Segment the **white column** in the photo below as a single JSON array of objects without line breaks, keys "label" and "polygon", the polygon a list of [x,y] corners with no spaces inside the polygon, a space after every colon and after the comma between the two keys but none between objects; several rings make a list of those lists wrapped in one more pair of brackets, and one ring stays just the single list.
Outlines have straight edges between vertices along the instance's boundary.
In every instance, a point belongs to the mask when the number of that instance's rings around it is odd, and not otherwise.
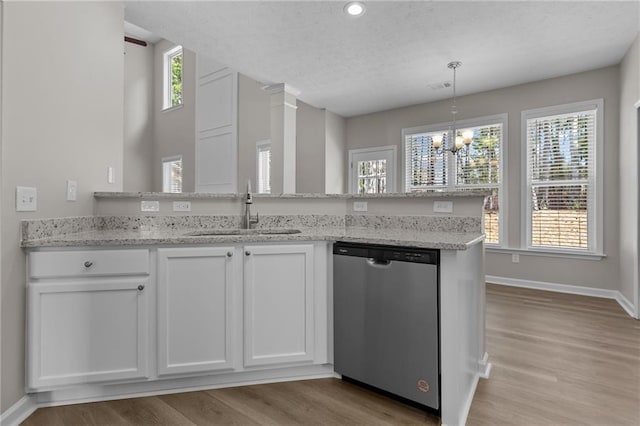
[{"label": "white column", "polygon": [[298,91],[285,84],[281,83],[264,87],[265,90],[271,93],[271,118],[270,122],[271,156],[271,193],[275,194],[284,193],[295,193],[296,187],[296,106]]}]

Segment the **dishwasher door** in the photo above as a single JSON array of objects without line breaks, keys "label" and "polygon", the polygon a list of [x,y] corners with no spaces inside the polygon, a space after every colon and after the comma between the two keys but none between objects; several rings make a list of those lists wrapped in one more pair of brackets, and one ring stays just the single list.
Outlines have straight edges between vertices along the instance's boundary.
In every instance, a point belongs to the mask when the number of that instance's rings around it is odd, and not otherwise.
[{"label": "dishwasher door", "polygon": [[[439,309],[437,250],[434,264],[416,263],[415,259],[421,256],[419,250],[391,251],[372,250],[366,246],[359,247],[352,245],[345,248],[336,243],[334,247],[334,361],[335,371],[346,377],[439,411]],[[400,258],[411,261],[387,260]]]}]

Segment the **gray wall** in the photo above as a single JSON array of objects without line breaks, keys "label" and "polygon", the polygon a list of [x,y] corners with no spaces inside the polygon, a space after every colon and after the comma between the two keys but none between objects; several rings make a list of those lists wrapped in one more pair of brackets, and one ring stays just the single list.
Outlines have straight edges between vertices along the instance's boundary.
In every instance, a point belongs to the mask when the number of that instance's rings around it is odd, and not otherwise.
[{"label": "gray wall", "polygon": [[270,139],[270,94],[262,89],[261,84],[239,73],[238,84],[239,95],[238,104],[238,190],[243,191],[246,187],[247,180],[251,180],[253,188],[257,188],[256,177],[256,142]]},{"label": "gray wall", "polygon": [[[123,125],[123,9],[121,3],[101,2],[3,2],[2,101],[2,223],[1,244],[2,340],[1,393],[0,410],[4,411],[24,395],[25,327],[25,256],[19,245],[19,220],[36,218],[92,215],[94,206],[93,191],[122,191]],[[15,208],[15,185],[36,186],[38,191],[38,212],[16,213]],[[67,178],[78,181],[78,198],[76,202],[67,202],[65,198]],[[116,184],[107,184],[107,166],[115,167]]]},{"label": "gray wall", "polygon": [[296,133],[297,137],[296,152],[296,192],[301,193],[325,193],[325,141],[326,137],[325,126],[325,110],[316,108],[298,100],[297,104],[298,108],[296,112]]},{"label": "gray wall", "polygon": [[638,276],[638,262],[639,250],[638,245],[639,179],[638,166],[639,162],[638,135],[638,113],[635,104],[640,101],[640,36],[638,36],[621,63],[620,72],[620,144],[619,167],[620,199],[619,218],[620,230],[620,273],[621,291],[636,307],[636,315],[640,310],[640,301],[637,294]]},{"label": "gray wall", "polygon": [[[618,166],[620,86],[619,67],[615,66],[587,72],[458,98],[458,120],[502,113],[509,113],[508,130],[507,188],[508,198],[507,212],[508,218],[508,247],[521,248],[520,229],[524,224],[521,219],[521,111],[529,109],[600,98],[604,98],[604,250],[607,257],[601,260],[581,260],[565,258],[521,255],[519,264],[511,263],[511,253],[486,253],[486,275],[518,279],[618,290],[620,281],[619,264],[619,208],[620,204]],[[402,154],[401,135],[402,128],[445,122],[450,120],[450,100],[437,102],[360,116],[347,119],[347,150],[396,144],[398,152]],[[401,170],[402,155],[398,154],[397,181],[402,183]],[[344,174],[348,175],[345,161]]]},{"label": "gray wall", "polygon": [[166,111],[162,111],[163,81],[163,54],[177,45],[163,39],[154,45],[154,89],[153,164],[153,191],[162,191],[162,158],[171,156],[182,155],[183,177],[183,192],[193,192],[195,188],[195,62],[195,53],[183,48],[183,105]]},{"label": "gray wall", "polygon": [[144,192],[153,190],[153,115],[154,111],[153,100],[154,47],[151,43],[145,47],[125,42],[124,73],[124,139],[123,190],[129,192]]},{"label": "gray wall", "polygon": [[347,193],[347,179],[344,173],[344,166],[347,161],[346,140],[346,119],[330,111],[326,111],[326,115],[325,164],[325,183],[324,192],[329,193]]}]

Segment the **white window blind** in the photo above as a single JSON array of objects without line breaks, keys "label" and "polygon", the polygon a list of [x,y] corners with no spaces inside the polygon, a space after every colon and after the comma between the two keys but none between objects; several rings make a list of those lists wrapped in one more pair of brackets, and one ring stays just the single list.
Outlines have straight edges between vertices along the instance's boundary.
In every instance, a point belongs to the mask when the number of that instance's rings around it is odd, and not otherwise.
[{"label": "white window blind", "polygon": [[257,184],[259,193],[271,193],[270,183],[271,147],[271,142],[262,142],[257,144]]},{"label": "white window blind", "polygon": [[[405,130],[405,191],[438,190],[443,191],[476,190],[490,191],[484,202],[484,221],[485,243],[497,245],[501,243],[500,229],[504,227],[500,214],[500,191],[502,180],[504,132],[506,123],[506,114],[502,115],[459,121],[456,129],[452,129],[446,124],[425,127],[423,131]],[[453,154],[449,151],[433,148],[434,137],[442,136],[442,147],[450,147],[453,134],[462,137],[464,133],[472,135],[472,143]]]},{"label": "white window blind", "polygon": [[[406,135],[405,140],[405,188],[406,192],[433,189],[445,189],[448,182],[448,152],[441,150],[439,154],[433,146],[433,137],[437,135],[443,135],[443,131],[435,131],[437,132],[410,134]],[[443,140],[443,146],[449,146],[449,141],[448,133],[444,133]]]},{"label": "white window blind", "polygon": [[528,208],[528,243],[530,247],[559,248],[595,251],[595,162],[597,107],[584,110],[526,119]]},{"label": "white window blind", "polygon": [[163,192],[178,193],[182,192],[182,157],[178,156],[179,157],[162,158],[163,171]]}]

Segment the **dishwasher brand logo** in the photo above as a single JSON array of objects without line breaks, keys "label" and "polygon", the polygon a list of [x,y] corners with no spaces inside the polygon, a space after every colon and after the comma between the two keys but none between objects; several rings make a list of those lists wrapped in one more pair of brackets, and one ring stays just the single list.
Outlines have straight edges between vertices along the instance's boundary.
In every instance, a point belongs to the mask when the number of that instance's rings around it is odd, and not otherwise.
[{"label": "dishwasher brand logo", "polygon": [[416,386],[418,390],[424,393],[428,393],[430,389],[429,383],[425,380],[423,379],[421,379],[417,381]]}]

